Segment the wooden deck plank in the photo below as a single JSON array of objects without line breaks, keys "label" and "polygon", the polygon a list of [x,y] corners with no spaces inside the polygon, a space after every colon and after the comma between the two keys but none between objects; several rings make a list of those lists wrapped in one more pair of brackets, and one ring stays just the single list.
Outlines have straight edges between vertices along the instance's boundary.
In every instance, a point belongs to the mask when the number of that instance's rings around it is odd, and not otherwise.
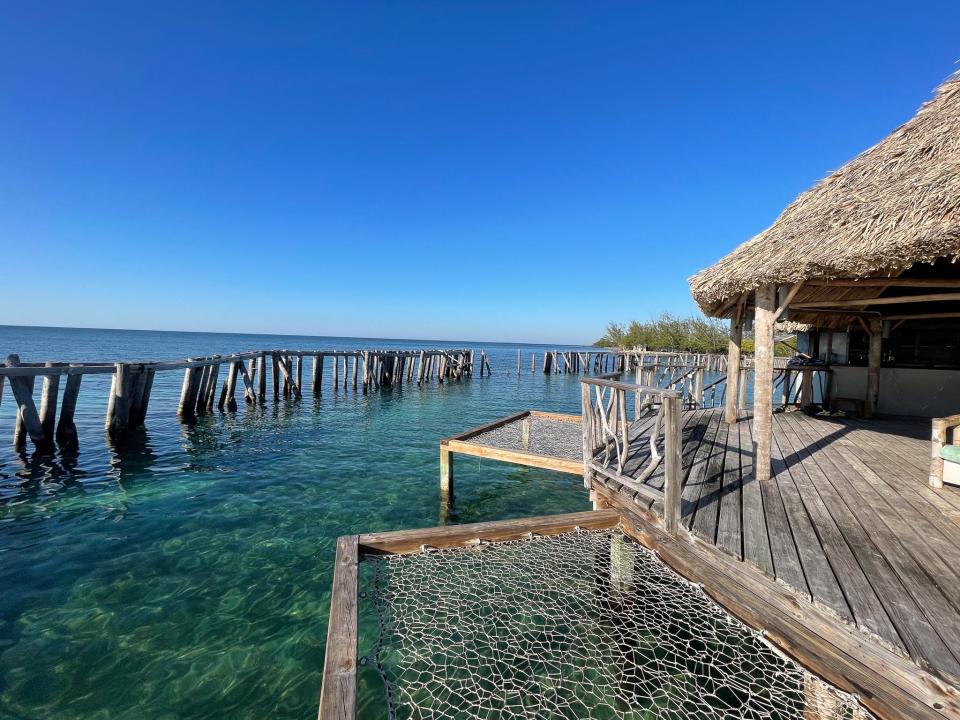
[{"label": "wooden deck plank", "polygon": [[912,533],[907,526],[902,534],[890,527],[889,517],[895,514],[861,477],[859,470],[851,465],[840,451],[838,445],[829,439],[833,433],[822,436],[823,429],[812,423],[804,423],[800,426],[817,454],[817,462],[851,508],[869,527],[869,533],[876,546],[917,606],[918,612],[902,626],[898,626],[902,638],[908,633],[918,637],[928,636],[927,627],[932,628],[942,642],[930,641],[917,648],[919,654],[913,659],[952,678],[960,678],[960,667],[954,649],[960,647],[957,641],[958,627],[956,613],[950,610],[947,601],[902,543],[901,539],[907,540]]},{"label": "wooden deck plank", "polygon": [[716,542],[717,546],[738,558],[743,558],[743,534],[741,524],[741,491],[742,485],[740,456],[739,423],[729,426],[724,463],[724,469],[720,499],[720,510]]},{"label": "wooden deck plank", "polygon": [[711,453],[700,495],[691,526],[694,533],[712,543],[716,542],[719,517],[720,500],[729,426],[726,422],[718,422],[717,432],[713,439],[714,447]]},{"label": "wooden deck plank", "polygon": [[707,422],[703,437],[692,457],[690,468],[683,489],[681,500],[681,523],[689,529],[692,524],[694,515],[707,478],[709,462],[715,447],[714,442],[721,420],[721,413],[714,412],[708,414],[706,418]]},{"label": "wooden deck plank", "polygon": [[773,476],[766,481],[751,480],[759,483],[761,492],[774,571],[774,577],[809,598],[811,597],[787,515],[778,485],[778,472],[781,468],[775,463]]},{"label": "wooden deck plank", "polygon": [[[845,507],[837,494],[829,487],[821,469],[794,429],[793,412],[777,417],[778,440],[783,445],[785,453],[795,458],[790,468],[791,475],[798,488],[819,536],[824,550],[838,580],[858,626],[878,636],[895,647],[904,648],[903,644],[895,627],[855,554],[856,549],[869,558],[877,557],[876,548],[851,513],[843,513]],[[876,574],[889,575],[891,571],[888,565],[881,560],[881,564],[870,564]],[[901,600],[910,600],[900,586],[897,597]]]},{"label": "wooden deck plank", "polygon": [[739,447],[741,462],[741,488],[743,508],[742,521],[743,545],[744,559],[761,569],[766,574],[774,578],[775,574],[762,492],[759,483],[753,475],[752,440],[749,422],[737,422]]},{"label": "wooden deck plank", "polygon": [[[692,463],[692,459],[703,438],[708,422],[708,411],[702,411],[695,410],[683,413],[682,418],[681,473],[685,479]],[[662,464],[647,480],[647,484],[662,491],[665,481],[665,465]]]},{"label": "wooden deck plank", "polygon": [[804,575],[813,600],[827,606],[847,620],[852,620],[853,616],[829,562],[824,548],[793,478],[788,463],[789,452],[785,452],[775,424],[772,445],[773,479],[777,484],[800,560]]}]

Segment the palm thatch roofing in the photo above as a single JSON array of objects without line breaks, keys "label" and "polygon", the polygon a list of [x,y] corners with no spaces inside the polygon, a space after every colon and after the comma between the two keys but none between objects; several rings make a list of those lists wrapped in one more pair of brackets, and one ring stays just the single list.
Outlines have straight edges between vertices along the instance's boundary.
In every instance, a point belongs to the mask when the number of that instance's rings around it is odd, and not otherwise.
[{"label": "palm thatch roofing", "polygon": [[[820,280],[810,286],[803,286],[795,300],[799,303],[828,299],[857,299],[878,297],[887,289],[877,283],[862,288],[850,283],[833,287],[822,281],[839,278],[895,277],[921,262],[950,266],[960,255],[960,70],[939,86],[934,98],[922,106],[915,116],[880,142],[853,159],[800,196],[782,212],[774,224],[689,280],[693,296],[705,314],[721,317],[729,315],[736,299],[764,284],[792,285],[805,281]],[[834,324],[811,310],[791,313],[789,319],[810,323]]]}]

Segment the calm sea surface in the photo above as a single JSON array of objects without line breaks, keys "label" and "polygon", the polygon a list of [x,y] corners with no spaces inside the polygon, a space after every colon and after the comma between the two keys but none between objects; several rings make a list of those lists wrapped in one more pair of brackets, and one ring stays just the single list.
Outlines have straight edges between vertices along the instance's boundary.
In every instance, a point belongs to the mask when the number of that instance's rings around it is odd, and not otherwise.
[{"label": "calm sea surface", "polygon": [[[438,442],[441,437],[525,408],[579,413],[578,379],[530,372],[530,352],[537,352],[539,367],[545,346],[307,337],[0,327],[0,354],[19,353],[23,362],[164,359],[265,348],[313,349],[469,347],[488,350],[494,377],[366,394],[331,390],[328,367],[322,399],[287,400],[205,418],[189,429],[175,416],[182,372],[158,373],[144,430],[117,449],[106,442],[102,428],[110,376],[85,376],[77,414],[80,451],[45,458],[14,453],[11,441],[15,405],[7,386],[0,410],[0,718],[306,718],[315,716],[321,680],[335,538],[344,534],[435,525],[438,520]],[[458,456],[456,464],[457,506],[452,522],[469,522],[590,509],[580,478]],[[361,672],[361,714],[373,718],[383,713],[382,688],[375,673]],[[523,350],[523,373],[516,375],[516,348]],[[377,631],[367,623],[361,634]]]}]

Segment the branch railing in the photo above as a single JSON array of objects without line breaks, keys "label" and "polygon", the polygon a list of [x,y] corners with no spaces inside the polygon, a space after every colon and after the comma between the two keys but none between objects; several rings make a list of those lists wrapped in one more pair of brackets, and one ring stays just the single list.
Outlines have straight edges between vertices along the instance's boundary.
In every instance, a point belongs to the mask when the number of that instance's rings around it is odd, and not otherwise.
[{"label": "branch railing", "polygon": [[[682,484],[680,457],[681,449],[681,403],[683,395],[680,390],[624,382],[607,377],[581,379],[582,426],[585,485],[589,487],[595,475],[603,476],[656,503],[662,503],[664,527],[670,533],[675,533],[679,519]],[[662,490],[645,482],[664,464],[664,484]],[[626,468],[630,458],[648,449],[645,457],[636,467]],[[628,397],[631,393],[633,397],[634,412],[632,419],[628,410]]]}]

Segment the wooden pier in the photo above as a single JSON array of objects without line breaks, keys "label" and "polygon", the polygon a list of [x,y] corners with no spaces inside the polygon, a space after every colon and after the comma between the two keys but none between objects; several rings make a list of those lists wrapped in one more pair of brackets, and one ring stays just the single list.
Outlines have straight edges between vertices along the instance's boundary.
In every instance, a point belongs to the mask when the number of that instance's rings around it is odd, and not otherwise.
[{"label": "wooden pier", "polygon": [[[237,393],[241,383],[243,400],[246,404],[264,404],[271,395],[275,402],[283,398],[301,399],[308,389],[315,397],[323,394],[325,367],[331,392],[387,389],[407,383],[458,381],[473,376],[475,351],[471,349],[371,350],[259,350],[168,361],[105,362],[67,363],[63,362],[23,363],[18,355],[10,355],[0,367],[0,403],[6,378],[17,406],[13,436],[14,449],[25,450],[27,436],[38,451],[49,452],[56,446],[75,447],[78,441],[74,418],[84,375],[112,375],[112,383],[106,402],[105,429],[109,437],[118,438],[144,424],[156,373],[183,371],[183,381],[177,412],[186,422],[218,410],[229,413],[238,409]],[[303,383],[306,360],[310,361],[310,384]],[[39,406],[34,397],[39,379],[41,388]]]}]

